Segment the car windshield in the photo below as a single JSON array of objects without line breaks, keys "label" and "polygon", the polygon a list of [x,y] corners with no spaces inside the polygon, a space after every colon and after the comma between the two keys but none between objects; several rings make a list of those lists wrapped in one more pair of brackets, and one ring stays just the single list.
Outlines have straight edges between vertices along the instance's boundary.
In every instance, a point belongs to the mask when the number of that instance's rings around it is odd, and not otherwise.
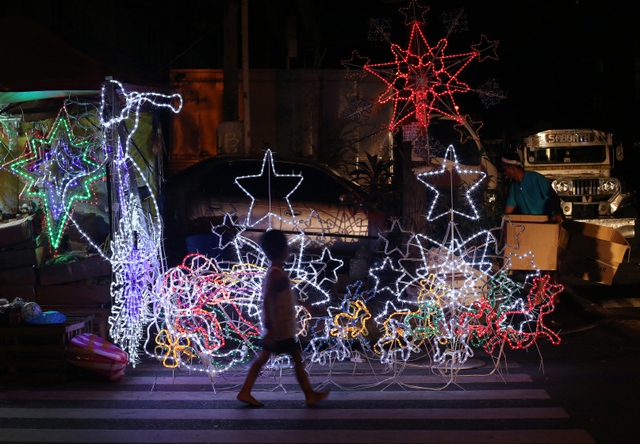
[{"label": "car windshield", "polygon": [[606,160],[606,147],[603,145],[596,145],[594,146],[566,147],[542,148],[534,148],[536,149],[527,148],[527,158],[530,163],[600,163]]},{"label": "car windshield", "polygon": [[[257,161],[241,161],[217,165],[202,177],[199,190],[205,195],[214,196],[224,196],[234,199],[248,197],[242,189],[234,182],[237,177],[245,177],[242,181],[242,185],[256,200],[268,200],[270,191],[272,199],[283,199],[295,188],[294,192],[290,195],[290,201],[299,201],[322,202],[332,204],[339,204],[341,195],[350,193],[350,188],[331,175],[309,166],[301,164],[275,163],[276,173],[280,175],[276,180],[269,180],[267,172],[260,176],[261,162]],[[300,181],[300,175],[304,178],[298,189],[296,187]],[[296,175],[290,178],[286,175]]]}]

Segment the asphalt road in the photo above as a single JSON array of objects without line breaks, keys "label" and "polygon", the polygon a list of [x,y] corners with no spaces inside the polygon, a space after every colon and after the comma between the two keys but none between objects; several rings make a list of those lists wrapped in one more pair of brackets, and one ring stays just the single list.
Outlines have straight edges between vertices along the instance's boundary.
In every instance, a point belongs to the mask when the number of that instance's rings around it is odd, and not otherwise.
[{"label": "asphalt road", "polygon": [[628,260],[620,265],[611,285],[592,283],[561,275],[559,279],[565,286],[561,302],[550,318],[552,327],[560,331],[562,342],[558,347],[544,347],[544,375],[539,376],[552,397],[562,399],[561,403],[574,419],[580,419],[581,423],[598,442],[625,443],[638,442],[640,407],[638,401],[640,394],[640,377],[638,371],[640,358],[640,252],[632,251]]}]

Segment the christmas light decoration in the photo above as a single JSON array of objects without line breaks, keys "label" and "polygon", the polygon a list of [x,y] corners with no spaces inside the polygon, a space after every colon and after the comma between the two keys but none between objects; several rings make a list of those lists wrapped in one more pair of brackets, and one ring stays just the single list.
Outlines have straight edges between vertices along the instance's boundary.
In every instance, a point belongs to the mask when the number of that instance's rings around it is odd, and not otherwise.
[{"label": "christmas light decoration", "polygon": [[[188,255],[180,266],[172,268],[165,273],[163,285],[155,305],[155,327],[166,331],[171,340],[163,340],[161,345],[156,341],[151,355],[170,366],[174,365],[215,375],[229,370],[239,363],[247,362],[251,352],[258,349],[258,341],[261,337],[262,315],[262,284],[268,264],[266,257],[257,249],[247,255],[241,242],[254,246],[251,241],[236,239],[235,245],[241,257],[251,259],[251,263],[220,262],[199,254]],[[310,300],[311,305],[325,303],[328,297],[327,293],[317,285],[292,277],[293,286],[299,291],[301,301]],[[298,335],[303,336],[310,330],[311,315],[305,307],[298,306],[296,311],[299,326]],[[174,344],[188,345],[190,352],[183,356],[177,352]],[[303,270],[295,271],[289,262],[287,269],[291,275],[305,275]],[[146,349],[150,348],[149,336]],[[192,358],[198,356],[198,361]]]},{"label": "christmas light decoration", "polygon": [[[557,333],[545,326],[543,320],[545,315],[553,311],[554,307],[553,302],[555,298],[563,289],[562,284],[549,284],[550,276],[546,276],[533,278],[533,284],[526,300],[519,298],[513,298],[511,293],[498,304],[487,299],[476,302],[473,310],[460,316],[460,320],[463,324],[467,317],[477,320],[483,318],[483,323],[464,327],[473,331],[474,338],[484,344],[484,348],[488,353],[492,353],[503,344],[507,344],[513,349],[523,349],[532,346],[540,335],[546,336],[552,344],[560,344],[560,339]],[[544,297],[539,307],[534,304],[538,291],[543,291]]]},{"label": "christmas light decoration", "polygon": [[[421,5],[416,0],[412,0],[406,7],[400,8],[400,12],[405,15],[405,25],[410,26],[410,35],[407,47],[403,48],[395,43],[390,43],[394,61],[374,64],[354,51],[350,60],[343,61],[343,65],[348,68],[348,75],[352,76],[352,67],[361,66],[364,71],[377,77],[385,83],[386,89],[378,98],[378,104],[393,103],[393,116],[388,129],[393,130],[408,122],[415,121],[423,131],[429,126],[431,115],[437,113],[451,118],[460,123],[464,122],[454,96],[472,91],[471,87],[459,78],[462,71],[474,60],[481,62],[488,59],[497,59],[496,49],[499,43],[482,35],[479,43],[472,43],[469,52],[447,54],[449,36],[466,29],[466,17],[462,9],[444,17],[448,32],[447,36],[441,39],[433,46],[429,44],[422,30],[426,22],[425,16],[429,8]],[[370,36],[377,39],[388,37],[388,26],[383,22],[370,20],[371,29]],[[485,105],[495,102],[504,96],[496,87],[490,88],[486,87],[477,91],[482,95],[490,95],[492,100],[485,100]]]},{"label": "christmas light decoration", "polygon": [[389,128],[393,130],[410,118],[415,119],[421,127],[428,127],[431,113],[437,112],[460,122],[462,119],[453,95],[470,91],[469,86],[458,79],[459,74],[478,54],[474,51],[459,54],[445,55],[447,40],[441,39],[434,48],[429,45],[420,28],[420,22],[413,22],[407,49],[403,49],[398,45],[392,44],[391,49],[396,60],[386,63],[366,63],[362,69],[380,78],[387,86],[387,90],[378,99],[380,105],[393,100],[393,118]]},{"label": "christmas light decoration", "polygon": [[[337,281],[337,271],[344,263],[332,257],[330,249],[324,248],[318,256],[309,255],[305,248],[311,244],[295,219],[288,220],[298,231],[288,239],[294,255],[284,266],[301,301],[314,307],[325,307],[326,315],[315,317],[301,305],[297,307],[298,341],[310,363],[329,367],[326,384],[331,383],[332,364],[357,356],[373,356],[394,369],[393,382],[403,367],[395,366],[426,354],[434,364],[448,367],[452,370],[472,357],[474,348],[483,347],[489,354],[503,349],[502,343],[514,349],[530,347],[541,335],[556,343],[560,338],[543,324],[543,317],[553,309],[552,298],[562,287],[549,284],[534,269],[521,284],[508,278],[509,256],[501,269],[494,270],[495,259],[504,253],[492,231],[501,229],[482,230],[463,239],[457,229],[455,217],[478,220],[479,214],[473,202],[473,190],[484,177],[484,173],[462,169],[458,163],[454,148],[450,146],[440,167],[421,172],[418,177],[433,193],[434,201],[442,197],[431,183],[448,179],[452,191],[454,180],[467,179],[462,208],[450,201],[447,211],[427,213],[428,221],[448,217],[447,229],[442,238],[403,230],[395,219],[389,231],[379,234],[386,257],[368,272],[375,285],[367,290],[361,281],[348,285],[339,305],[330,304],[332,287]],[[146,349],[166,366],[191,369],[217,375],[235,368],[237,364],[247,362],[258,349],[262,328],[261,310],[262,282],[269,262],[255,241],[245,237],[247,227],[261,220],[267,222],[266,216],[239,220],[227,214],[221,224],[211,228],[219,238],[218,247],[225,249],[224,260],[189,254],[180,266],[166,272],[154,308],[154,328],[149,328]],[[246,178],[287,177],[274,172],[272,152],[267,151],[259,174],[239,178],[248,194],[255,184],[247,185]],[[290,360],[274,358],[268,362],[268,369],[283,371],[291,366]],[[533,287],[544,289],[544,303],[537,306],[533,303]],[[294,189],[304,178],[292,173],[290,184]],[[527,300],[520,298],[520,290],[533,285]],[[375,309],[374,299],[384,301],[383,309]],[[237,233],[231,240],[222,233],[229,231]],[[151,342],[153,329],[162,333]],[[371,325],[378,325],[379,332],[371,331]]]},{"label": "christmas light decoration", "polygon": [[[120,82],[109,80],[103,85],[101,105],[99,111],[101,128],[104,132],[104,151],[111,169],[112,184],[115,189],[112,211],[112,222],[116,228],[111,244],[111,254],[107,259],[111,262],[113,276],[111,288],[113,302],[111,315],[108,320],[110,327],[110,334],[116,344],[128,352],[133,366],[139,361],[139,348],[144,335],[144,327],[154,319],[152,308],[165,269],[162,245],[162,223],[157,202],[152,192],[150,198],[151,212],[143,210],[138,191],[139,183],[151,191],[152,187],[145,175],[129,153],[133,146],[132,139],[139,125],[140,113],[144,104],[168,109],[175,113],[179,112],[182,106],[182,98],[178,94],[168,95],[153,93],[128,92]],[[179,338],[170,331],[172,340]]]},{"label": "christmas light decoration", "polygon": [[[271,150],[266,150],[260,170],[256,174],[238,177],[235,182],[253,201],[246,218],[240,219],[228,214],[224,215],[222,223],[212,227],[212,232],[218,239],[218,247],[225,252],[220,259],[197,255],[187,255],[181,266],[168,270],[163,280],[159,298],[154,302],[155,326],[146,330],[167,331],[172,340],[163,340],[161,348],[155,341],[151,352],[151,337],[147,338],[145,350],[168,366],[175,365],[214,375],[228,371],[241,362],[246,362],[257,349],[257,344],[261,337],[262,315],[262,283],[269,261],[255,241],[244,236],[246,230],[260,225],[270,227],[275,220],[289,225],[300,234],[290,236],[288,241],[293,252],[292,261],[284,264],[300,300],[315,306],[325,304],[330,298],[329,290],[322,287],[337,282],[337,270],[344,262],[333,258],[329,249],[323,248],[320,256],[310,256],[304,249],[313,243],[307,238],[304,227],[311,222],[295,217],[289,203],[291,219],[284,219],[269,208],[265,214],[254,218],[253,205],[255,199],[252,194],[261,187],[266,188],[270,197],[273,181],[280,180],[286,182],[278,189],[290,188],[286,201],[304,179],[300,174],[279,174],[275,169]],[[311,328],[312,316],[304,306],[298,306],[296,311],[299,325],[299,336],[307,335]],[[291,363],[282,359],[271,359],[268,368],[285,368]],[[175,344],[187,345],[191,353],[178,353]],[[216,338],[208,342],[201,338]],[[312,211],[310,218],[319,216]],[[230,231],[236,235],[228,237]],[[190,331],[199,332],[195,336]]]},{"label": "christmas light decoration", "polygon": [[74,125],[66,107],[62,107],[46,136],[36,131],[27,135],[27,141],[22,155],[6,164],[7,169],[19,177],[26,184],[20,194],[21,199],[37,199],[42,203],[44,214],[44,227],[49,236],[51,248],[55,251],[59,248],[61,240],[74,206],[79,201],[88,200],[92,198],[91,186],[105,174],[102,163],[98,158],[99,139],[90,134],[79,136],[74,133]]},{"label": "christmas light decoration", "polygon": [[331,364],[336,361],[342,361],[352,356],[352,347],[358,344],[362,350],[367,351],[370,347],[366,338],[369,334],[366,323],[372,316],[366,303],[376,294],[371,290],[363,290],[362,282],[358,281],[346,287],[348,292],[343,296],[340,306],[331,306],[327,308],[328,315],[318,318],[312,330],[314,335],[306,349],[310,356],[310,361],[322,365]]},{"label": "christmas light decoration", "polygon": [[[483,346],[488,353],[496,350],[496,345],[507,344],[512,348],[527,348],[542,335],[557,343],[559,338],[543,324],[543,316],[553,310],[552,297],[561,290],[561,286],[545,287],[545,303],[539,306],[524,302],[517,290],[531,285],[531,293],[537,287],[540,277],[535,265],[522,283],[516,283],[507,277],[513,253],[503,257],[506,246],[500,247],[494,232],[502,229],[481,230],[463,239],[458,230],[455,217],[460,216],[475,221],[480,217],[473,203],[473,190],[484,176],[482,172],[462,170],[458,164],[454,149],[450,145],[440,168],[430,168],[418,174],[418,178],[432,191],[434,200],[426,216],[429,221],[448,217],[447,228],[441,239],[423,233],[405,234],[408,247],[389,249],[389,243],[385,243],[385,251],[393,251],[395,257],[386,256],[380,265],[370,270],[377,294],[390,298],[385,307],[375,318],[383,333],[373,348],[383,362],[392,365],[397,361],[406,362],[415,354],[427,353],[434,363],[453,369],[473,356],[473,347]],[[448,206],[443,201],[441,206],[448,209],[438,212],[434,211],[436,201],[442,197],[441,192],[434,184],[444,185],[448,181],[452,198]],[[466,202],[459,208],[453,200],[454,178],[464,184]],[[504,257],[504,266],[495,271],[494,265],[498,259]],[[529,257],[535,262],[530,252],[523,252],[519,259]],[[468,177],[472,179],[467,183],[461,180]]]},{"label": "christmas light decoration", "polygon": [[[244,224],[248,227],[255,227],[262,222],[266,221],[269,229],[273,228],[273,219],[276,218],[288,224],[297,224],[297,219],[289,199],[302,182],[304,178],[299,174],[280,174],[275,171],[272,152],[268,149],[265,154],[260,172],[254,175],[242,176],[235,179],[235,183],[252,199]],[[291,189],[284,197],[288,207],[291,219],[287,219],[272,211],[271,194],[272,184],[277,181],[285,183],[282,189]],[[259,218],[255,218],[253,214],[254,205],[256,200],[254,196],[258,189],[267,189],[269,198],[267,213]]]},{"label": "christmas light decoration", "polygon": [[[260,338],[260,302],[261,282],[266,269],[245,264],[238,264],[230,270],[220,270],[215,262],[203,255],[193,254],[186,257],[181,265],[168,270],[163,277],[164,284],[156,301],[155,324],[164,333],[161,339],[156,339],[151,355],[161,360],[166,367],[179,367],[208,372],[214,375],[229,370],[239,363],[247,362],[250,357],[249,351],[257,349],[256,341]],[[147,339],[147,344],[152,338],[151,333]]]},{"label": "christmas light decoration", "polygon": [[[432,221],[441,217],[447,214],[454,213],[472,220],[476,220],[480,217],[473,199],[473,192],[482,182],[487,177],[485,172],[477,170],[463,169],[458,162],[453,146],[450,146],[445,153],[441,167],[438,169],[430,169],[417,175],[418,180],[425,184],[433,193],[435,196],[429,208],[426,216],[428,221]],[[434,215],[434,210],[438,204],[442,194],[437,187],[433,185],[435,177],[444,177],[449,176],[451,196],[451,201],[449,206],[440,214]],[[464,182],[464,198],[465,196],[464,208],[468,208],[468,212],[459,210],[454,199],[453,187],[455,179],[459,179]],[[463,180],[467,176],[475,176],[476,180],[470,183]]]}]

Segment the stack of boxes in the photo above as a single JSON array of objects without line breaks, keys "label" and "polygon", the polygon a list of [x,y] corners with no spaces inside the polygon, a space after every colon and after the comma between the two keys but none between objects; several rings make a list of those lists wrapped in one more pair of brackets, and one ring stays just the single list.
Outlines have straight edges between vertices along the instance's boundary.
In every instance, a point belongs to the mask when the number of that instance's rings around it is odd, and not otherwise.
[{"label": "stack of boxes", "polygon": [[0,298],[5,298],[11,301],[17,297],[30,301],[36,301],[36,287],[37,281],[36,270],[44,261],[46,249],[46,245],[42,245],[45,235],[34,236],[34,215],[24,217],[0,222]]},{"label": "stack of boxes", "polygon": [[0,222],[0,298],[4,298],[11,302],[17,297],[38,303],[44,310],[56,310],[68,316],[94,315],[95,319],[93,329],[98,335],[108,340],[107,320],[111,304],[110,290],[111,270],[110,263],[97,253],[91,256],[78,256],[77,260],[65,263],[47,264],[49,249],[45,234],[34,235],[39,231],[39,222],[34,222],[34,215],[28,215],[21,218]]},{"label": "stack of boxes", "polygon": [[558,271],[561,281],[563,276],[573,276],[583,280],[608,285],[612,285],[618,267],[629,250],[629,245],[625,238],[615,229],[598,225],[568,220],[560,224],[548,222],[547,216],[531,215],[508,215],[503,223],[504,259],[511,259],[511,270],[527,270]]}]

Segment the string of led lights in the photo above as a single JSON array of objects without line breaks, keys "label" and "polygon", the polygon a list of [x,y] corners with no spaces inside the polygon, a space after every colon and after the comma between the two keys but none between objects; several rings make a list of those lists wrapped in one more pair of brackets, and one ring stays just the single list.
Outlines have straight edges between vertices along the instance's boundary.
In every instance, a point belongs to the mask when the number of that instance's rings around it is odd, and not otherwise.
[{"label": "string of led lights", "polygon": [[74,124],[86,115],[72,117],[64,105],[45,136],[37,130],[27,134],[27,140],[22,154],[5,165],[8,170],[20,178],[25,184],[20,194],[20,199],[34,199],[40,202],[43,208],[44,228],[49,237],[52,251],[58,250],[75,204],[80,201],[90,201],[94,197],[92,190],[93,184],[104,176],[103,162],[99,158],[100,139],[91,133],[76,135],[74,130],[81,126]]},{"label": "string of led lights", "polygon": [[[314,307],[325,307],[326,315],[314,316],[302,306],[298,307],[299,331],[297,337],[306,358],[312,363],[331,368],[335,363],[353,357],[356,351],[397,370],[414,358],[427,355],[434,364],[449,366],[466,362],[479,347],[492,354],[504,344],[513,348],[526,348],[543,335],[556,344],[559,339],[541,320],[553,307],[552,296],[562,289],[558,286],[547,285],[545,303],[539,306],[523,301],[519,291],[529,285],[537,286],[539,272],[533,270],[522,283],[512,281],[508,276],[509,259],[500,270],[492,270],[493,259],[504,254],[490,229],[463,240],[456,228],[455,217],[478,218],[478,211],[458,211],[452,208],[431,218],[449,217],[449,229],[442,240],[402,230],[396,220],[388,233],[381,235],[385,250],[384,260],[368,272],[375,286],[365,289],[361,282],[348,286],[339,305],[330,304],[331,293],[321,284],[337,282],[337,272],[343,263],[332,258],[330,250],[324,249],[318,257],[312,257],[305,251],[304,230],[289,240],[294,255],[286,268],[302,302]],[[181,265],[166,272],[154,308],[153,328],[149,328],[144,350],[165,365],[218,375],[248,361],[258,349],[262,331],[261,306],[261,282],[269,263],[256,242],[244,236],[247,226],[227,214],[221,225],[213,227],[225,259],[210,258],[197,254],[187,256]],[[483,175],[462,170],[458,164],[454,148],[449,146],[447,158],[453,165],[424,173],[424,182],[437,175],[451,177],[451,173]],[[257,177],[267,169],[276,177],[271,151],[267,152],[260,174],[245,177]],[[290,361],[274,359],[269,362],[269,369],[290,368]],[[388,237],[393,232],[402,233],[406,240],[391,246]],[[218,228],[238,233],[231,239],[220,234]],[[474,208],[472,193],[468,193],[465,208]],[[371,319],[379,330],[373,332],[368,324]],[[303,179],[294,174],[296,185]],[[159,340],[151,331],[161,332]],[[248,217],[244,223],[256,223]]]},{"label": "string of led lights", "polygon": [[450,36],[466,29],[466,16],[462,8],[444,17],[447,25],[447,35],[434,45],[429,44],[422,30],[426,22],[425,15],[429,8],[420,5],[416,0],[412,0],[409,5],[399,9],[405,16],[405,25],[410,27],[410,35],[408,45],[404,48],[390,41],[389,23],[378,20],[370,20],[371,31],[369,36],[389,43],[393,58],[391,62],[373,63],[369,58],[363,57],[354,51],[351,58],[342,62],[347,69],[349,76],[354,76],[354,67],[379,78],[386,86],[386,90],[376,99],[379,104],[393,103],[393,115],[388,129],[393,130],[408,122],[414,122],[424,129],[428,128],[432,114],[437,113],[448,117],[462,124],[465,118],[460,112],[454,96],[474,91],[480,96],[486,106],[497,103],[507,95],[498,89],[496,81],[492,79],[480,87],[474,90],[459,78],[462,71],[474,60],[481,62],[488,59],[497,60],[496,50],[499,42],[490,40],[483,34],[479,43],[471,44],[470,50],[466,52],[449,54],[447,50]]},{"label": "string of led lights", "polygon": [[[133,136],[138,128],[143,105],[167,109],[175,113],[180,112],[183,102],[179,94],[166,95],[157,93],[128,92],[120,81],[108,80],[103,84],[99,111],[101,128],[104,134],[104,150],[108,159],[111,172],[114,200],[111,210],[112,223],[117,228],[110,243],[111,251],[108,258],[112,267],[112,313],[108,319],[111,336],[117,344],[129,353],[131,363],[135,366],[139,359],[139,350],[144,334],[144,329],[153,319],[153,305],[158,288],[158,283],[166,268],[164,261],[162,231],[162,222],[158,205],[152,192],[150,198],[152,211],[144,212],[138,192],[138,184],[151,190],[151,185],[131,154]],[[132,126],[125,132],[127,124]]]}]

